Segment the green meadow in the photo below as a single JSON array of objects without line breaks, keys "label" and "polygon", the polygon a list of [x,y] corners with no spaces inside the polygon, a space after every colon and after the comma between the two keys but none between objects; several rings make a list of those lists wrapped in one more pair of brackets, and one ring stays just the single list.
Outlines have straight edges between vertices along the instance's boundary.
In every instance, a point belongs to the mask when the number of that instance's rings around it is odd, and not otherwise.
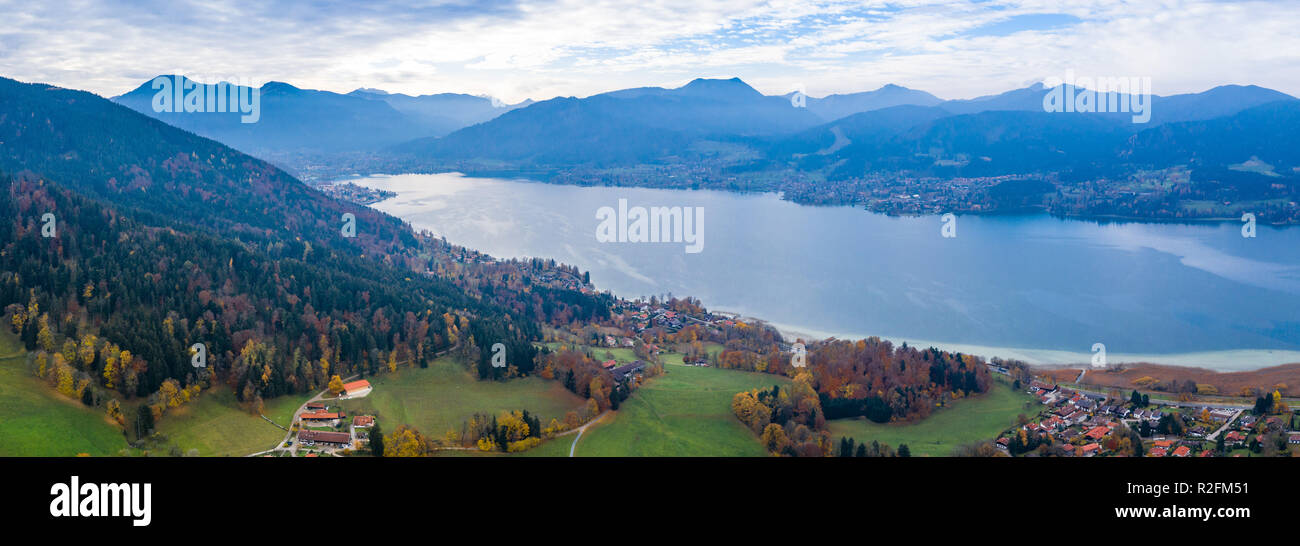
[{"label": "green meadow", "polygon": [[57,393],[27,369],[27,354],[17,339],[6,328],[0,335],[0,439],[0,456],[75,456],[82,453],[98,456],[116,455],[127,446],[120,429],[108,421],[102,408],[90,408]]},{"label": "green meadow", "polygon": [[[200,456],[242,456],[276,447],[286,434],[284,430],[241,408],[232,391],[224,387],[216,387],[203,392],[195,402],[171,410],[156,424],[156,432],[163,434],[185,454],[194,448]],[[281,396],[264,402],[264,414],[280,425],[289,426],[293,412],[314,394],[313,393]]]},{"label": "green meadow", "polygon": [[907,444],[912,456],[948,456],[956,446],[979,441],[993,440],[997,435],[1015,423],[1018,415],[1022,413],[1032,416],[1037,408],[1026,408],[1026,402],[1035,402],[1029,395],[1015,391],[1001,381],[994,381],[994,386],[989,392],[977,397],[958,400],[917,422],[878,424],[865,419],[841,419],[827,422],[833,438],[837,443],[840,437],[849,437],[860,443],[876,441],[896,449],[901,444]]},{"label": "green meadow", "polygon": [[[755,435],[736,419],[731,410],[731,401],[736,393],[756,388],[770,389],[774,384],[786,385],[790,382],[784,376],[680,365],[680,355],[666,354],[666,374],[646,381],[615,413],[586,431],[577,445],[576,456],[764,456],[765,452]],[[570,441],[563,442],[563,456],[567,456]],[[557,446],[549,449],[559,451]]]},{"label": "green meadow", "polygon": [[538,377],[516,378],[505,382],[479,381],[461,364],[447,356],[430,363],[428,368],[401,368],[398,372],[367,378],[375,388],[367,397],[340,402],[349,415],[376,414],[384,431],[390,433],[400,424],[407,424],[415,427],[427,436],[441,439],[448,430],[458,430],[476,412],[498,414],[504,411],[524,409],[539,417],[544,427],[553,418],[562,419],[568,411],[581,409],[586,401],[564,389],[560,382],[544,380]]}]

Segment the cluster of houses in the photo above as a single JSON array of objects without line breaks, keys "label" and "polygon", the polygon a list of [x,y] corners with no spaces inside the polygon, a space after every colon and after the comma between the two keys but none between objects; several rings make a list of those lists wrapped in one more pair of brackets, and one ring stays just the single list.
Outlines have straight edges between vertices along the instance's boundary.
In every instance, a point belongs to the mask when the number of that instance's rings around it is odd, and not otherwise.
[{"label": "cluster of houses", "polygon": [[536,277],[534,282],[540,285],[568,290],[577,291],[585,294],[589,294],[593,292],[590,286],[584,282],[582,278],[568,271],[556,269],[549,269],[544,271]]},{"label": "cluster of houses", "polygon": [[650,328],[659,327],[670,333],[675,333],[690,324],[709,326],[718,328],[732,326],[736,324],[735,318],[727,315],[707,312],[696,315],[687,314],[672,310],[665,303],[654,306],[648,303],[637,303],[632,305],[626,316],[632,320],[631,329],[638,334]]},{"label": "cluster of houses", "polygon": [[630,314],[633,321],[632,329],[638,334],[652,327],[663,327],[667,332],[674,333],[684,328],[684,316],[665,307],[652,308],[649,304],[643,304]]},{"label": "cluster of houses", "polygon": [[[327,451],[356,447],[359,441],[366,439],[370,428],[374,426],[375,420],[373,416],[363,415],[354,416],[349,420],[346,412],[340,410],[332,410],[323,402],[312,402],[307,404],[306,410],[300,415],[301,425],[297,435],[298,445],[304,447],[317,447]],[[309,427],[324,428],[331,428],[336,430],[318,430]]]},{"label": "cluster of houses", "polygon": [[[1258,417],[1249,414],[1233,421],[1241,410],[1208,407],[1179,409],[1174,407],[1132,408],[1124,403],[1114,403],[1101,395],[1085,393],[1035,380],[1029,386],[1028,393],[1035,396],[1044,407],[1037,419],[1012,430],[998,438],[995,445],[1002,450],[1010,450],[1013,442],[1012,435],[1018,435],[1022,429],[1026,436],[1042,440],[1051,439],[1061,455],[1087,457],[1107,454],[1106,439],[1122,423],[1132,430],[1139,430],[1144,421],[1153,431],[1166,416],[1180,420],[1186,433],[1181,436],[1157,436],[1143,442],[1148,457],[1166,457],[1213,456],[1217,433],[1223,433],[1226,448],[1246,447],[1248,438],[1256,426]],[[1288,426],[1284,418],[1268,417],[1271,426]],[[1290,432],[1290,444],[1300,444],[1300,432]]]},{"label": "cluster of houses", "polygon": [[635,343],[632,337],[616,337],[612,335],[606,335],[604,338],[604,346],[612,348],[617,347],[630,348],[634,347]]}]

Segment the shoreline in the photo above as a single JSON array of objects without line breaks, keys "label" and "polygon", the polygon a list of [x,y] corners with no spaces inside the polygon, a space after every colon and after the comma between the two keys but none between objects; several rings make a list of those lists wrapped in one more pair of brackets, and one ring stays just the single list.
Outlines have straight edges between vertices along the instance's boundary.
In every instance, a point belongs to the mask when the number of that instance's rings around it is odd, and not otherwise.
[{"label": "shoreline", "polygon": [[[805,207],[846,207],[891,217],[923,217],[940,216],[940,213],[903,213],[895,214],[871,209],[869,203],[857,202],[813,203],[786,198],[784,190],[778,189],[741,190],[722,187],[680,187],[633,183],[629,184],[579,184],[554,180],[548,177],[534,177],[529,174],[542,174],[546,171],[514,170],[465,171],[450,169],[430,172],[378,173],[341,175],[322,180],[321,184],[332,184],[357,181],[368,178],[408,175],[427,175],[454,174],[466,178],[501,179],[532,183],[578,187],[616,187],[667,190],[696,191],[715,191],[743,195],[755,195],[772,194],[781,200]],[[1044,214],[1058,219],[1109,223],[1204,225],[1240,224],[1241,220],[1238,216],[1171,217],[1139,216],[1112,214],[1072,214],[1052,212],[1046,205],[1035,205],[1016,209],[953,212],[957,215],[986,216]],[[1300,223],[1276,222],[1258,222],[1258,224],[1280,229],[1300,225]]]},{"label": "shoreline", "polygon": [[[1251,371],[1300,362],[1300,350],[1231,349],[1182,353],[1149,354],[1107,353],[1107,360],[1109,365],[1142,363],[1192,368],[1201,368],[1219,372],[1234,372]],[[943,350],[975,355],[988,359],[995,357],[1020,360],[1037,367],[1050,368],[1068,368],[1091,367],[1092,353],[1060,350],[989,346],[963,343],[942,342],[897,336],[874,336],[897,345],[904,343],[916,347],[933,347]],[[775,328],[788,343],[800,338],[807,340],[832,338],[849,340],[864,339],[871,335],[835,333],[768,321],[754,317],[744,317],[764,322]]]},{"label": "shoreline", "polygon": [[[1222,350],[1179,353],[1150,354],[1108,353],[1107,359],[1111,364],[1132,363],[1144,363],[1203,368],[1218,371],[1247,371],[1293,363],[1300,363],[1300,350],[1262,349],[1230,349]],[[938,341],[902,336],[875,335],[898,345],[905,343],[912,346],[928,347],[932,346],[943,350],[976,355],[989,359],[996,357],[1019,360],[1039,367],[1068,367],[1091,366],[1092,352],[996,346]],[[874,336],[857,333],[830,332],[753,317],[749,313],[730,311],[718,308],[711,311],[764,322],[776,328],[787,342],[800,337],[807,339],[824,339],[830,337],[841,339],[862,339]],[[363,187],[386,189],[374,182],[404,175],[381,174],[352,179],[348,181]],[[523,178],[518,181],[541,184],[555,184]],[[461,173],[446,173],[463,179],[475,177]],[[390,200],[384,200],[366,206],[383,211],[377,206]],[[1049,214],[1044,211],[1030,214]],[[704,191],[726,191],[705,189]]]}]

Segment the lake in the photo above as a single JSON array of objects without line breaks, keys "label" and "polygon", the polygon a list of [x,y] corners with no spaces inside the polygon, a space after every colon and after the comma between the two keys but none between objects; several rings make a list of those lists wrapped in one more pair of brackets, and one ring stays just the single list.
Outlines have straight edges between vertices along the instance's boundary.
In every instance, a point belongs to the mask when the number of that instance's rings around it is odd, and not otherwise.
[{"label": "lake", "polygon": [[[778,195],[614,187],[581,187],[447,174],[372,176],[351,181],[398,194],[372,206],[457,243],[502,258],[544,256],[588,270],[596,287],[629,298],[664,294],[699,297],[708,308],[761,318],[790,335],[851,338],[872,336],[982,355],[1010,357],[1046,364],[1089,363],[1095,343],[1104,344],[1109,362],[1144,361],[1221,369],[1247,369],[1300,361],[1300,228],[1258,226],[1255,238],[1244,238],[1239,223],[1199,224],[1107,222],[1056,218],[1046,214],[958,216],[946,238],[940,216],[892,217],[852,207],[808,207],[781,200]],[[619,220],[619,199],[632,207],[690,207],[703,209],[699,252],[688,252],[687,242],[601,242],[597,240],[598,211],[608,206]]]}]

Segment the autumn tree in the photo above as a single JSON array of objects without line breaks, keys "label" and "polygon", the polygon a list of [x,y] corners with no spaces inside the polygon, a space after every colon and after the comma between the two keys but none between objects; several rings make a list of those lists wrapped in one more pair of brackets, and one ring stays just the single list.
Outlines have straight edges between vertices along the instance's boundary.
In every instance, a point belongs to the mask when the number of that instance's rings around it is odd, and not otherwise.
[{"label": "autumn tree", "polygon": [[403,424],[398,426],[394,433],[387,436],[382,440],[384,457],[419,457],[426,456],[432,451],[431,442],[416,429]]}]

